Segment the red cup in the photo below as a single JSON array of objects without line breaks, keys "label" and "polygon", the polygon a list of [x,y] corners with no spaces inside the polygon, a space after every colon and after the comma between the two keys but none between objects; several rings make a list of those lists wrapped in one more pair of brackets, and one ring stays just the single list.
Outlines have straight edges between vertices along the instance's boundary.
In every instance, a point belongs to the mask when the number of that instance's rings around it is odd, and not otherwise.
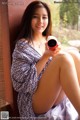
[{"label": "red cup", "polygon": [[50,39],[50,41],[49,39],[47,43],[49,48],[49,49],[53,51],[54,49],[55,51],[56,47],[58,47],[57,41],[54,39]]}]

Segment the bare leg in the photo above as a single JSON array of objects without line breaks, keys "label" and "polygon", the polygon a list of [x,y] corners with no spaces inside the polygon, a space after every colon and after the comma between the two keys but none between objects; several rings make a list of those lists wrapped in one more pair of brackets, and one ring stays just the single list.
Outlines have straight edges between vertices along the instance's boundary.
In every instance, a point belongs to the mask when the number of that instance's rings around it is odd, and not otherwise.
[{"label": "bare leg", "polygon": [[[66,94],[80,115],[80,89],[78,81],[77,73],[75,67],[75,65],[73,59],[70,54],[65,53],[67,54],[60,54],[56,56],[48,66],[43,75],[41,79],[40,80],[38,88],[33,96],[33,106],[34,112],[39,113],[43,113],[47,111],[54,105],[60,94],[62,89],[63,89]],[[76,102],[75,100],[76,97]]]},{"label": "bare leg", "polygon": [[80,53],[79,52],[74,50],[69,50],[71,51],[68,51],[71,55],[73,57],[76,69],[79,82],[80,85]]},{"label": "bare leg", "polygon": [[[77,73],[79,83],[80,85],[80,53],[78,51],[71,49],[73,50],[68,50],[67,52],[72,56],[74,61]],[[63,90],[61,90],[61,92],[58,97],[56,101],[55,100],[55,104],[58,104],[63,98],[65,94]]]}]

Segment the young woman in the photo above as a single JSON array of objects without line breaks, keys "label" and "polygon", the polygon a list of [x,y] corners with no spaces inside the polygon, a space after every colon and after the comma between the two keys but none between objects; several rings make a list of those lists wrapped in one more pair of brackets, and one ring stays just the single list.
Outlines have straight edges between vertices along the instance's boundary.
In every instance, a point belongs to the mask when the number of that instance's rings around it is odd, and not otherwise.
[{"label": "young woman", "polygon": [[53,51],[49,50],[48,46],[47,45],[47,41],[49,38],[51,34],[51,16],[50,11],[46,3],[39,1],[35,1],[31,3],[30,3],[26,9],[22,18],[21,27],[21,31],[17,41],[16,44],[13,54],[13,58],[11,70],[11,75],[14,89],[18,92],[18,100],[17,98],[20,117],[22,119],[28,120],[35,118],[39,120],[39,117],[42,120],[48,120],[55,117],[58,118],[62,117],[61,120],[64,119],[64,120],[72,118],[71,117],[69,113],[71,109],[72,111],[73,109],[72,115],[72,117],[74,113],[76,115],[73,119],[73,120],[78,119],[78,114],[80,114],[80,66],[80,57],[78,53],[77,54],[64,52],[60,49],[60,45]]}]

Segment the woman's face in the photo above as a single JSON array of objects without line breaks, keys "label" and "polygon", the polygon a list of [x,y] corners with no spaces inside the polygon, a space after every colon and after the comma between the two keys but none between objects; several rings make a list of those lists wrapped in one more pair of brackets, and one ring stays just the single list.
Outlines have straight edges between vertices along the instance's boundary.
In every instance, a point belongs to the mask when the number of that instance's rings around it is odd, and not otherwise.
[{"label": "woman's face", "polygon": [[33,32],[38,34],[42,34],[47,27],[48,25],[48,14],[46,9],[42,7],[43,8],[38,8],[35,12],[32,17],[31,25]]}]

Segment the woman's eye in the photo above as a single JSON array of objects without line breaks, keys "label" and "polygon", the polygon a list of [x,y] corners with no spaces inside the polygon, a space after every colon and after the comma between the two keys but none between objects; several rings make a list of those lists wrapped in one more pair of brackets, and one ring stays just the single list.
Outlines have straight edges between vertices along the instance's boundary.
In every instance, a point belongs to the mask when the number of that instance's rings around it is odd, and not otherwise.
[{"label": "woman's eye", "polygon": [[38,18],[38,16],[34,15],[33,18]]},{"label": "woman's eye", "polygon": [[[34,16],[31,18],[36,18],[40,19],[40,17],[36,15],[32,15]],[[42,16],[42,19],[48,19],[48,17],[46,16]]]},{"label": "woman's eye", "polygon": [[44,16],[43,19],[47,19],[49,18]]}]

